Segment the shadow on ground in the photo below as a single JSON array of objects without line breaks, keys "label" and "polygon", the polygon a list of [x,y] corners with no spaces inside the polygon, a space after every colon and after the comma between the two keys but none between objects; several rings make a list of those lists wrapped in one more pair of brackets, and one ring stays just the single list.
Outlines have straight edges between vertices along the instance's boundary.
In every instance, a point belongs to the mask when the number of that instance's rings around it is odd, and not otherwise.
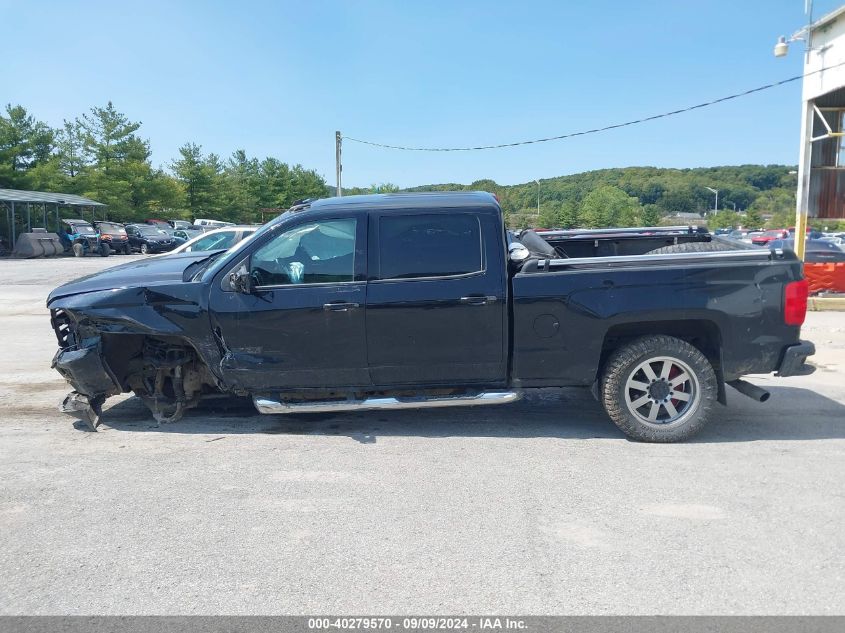
[{"label": "shadow on ground", "polygon": [[[500,406],[427,409],[412,411],[382,411],[264,416],[257,413],[248,399],[234,399],[214,402],[188,412],[181,422],[156,426],[143,402],[133,397],[105,407],[102,425],[118,431],[141,432],[215,434],[245,434],[250,433],[307,435],[346,436],[362,443],[375,443],[379,436],[559,438],[566,439],[623,438],[601,407],[585,389],[553,389],[535,393],[518,403]],[[690,441],[699,443],[742,442],[761,440],[812,440],[845,438],[845,405],[807,389],[791,387],[771,387],[771,400],[764,404],[757,403],[729,389],[728,407],[717,406],[714,417],[706,428]],[[75,426],[81,430],[86,428],[80,423]]]}]

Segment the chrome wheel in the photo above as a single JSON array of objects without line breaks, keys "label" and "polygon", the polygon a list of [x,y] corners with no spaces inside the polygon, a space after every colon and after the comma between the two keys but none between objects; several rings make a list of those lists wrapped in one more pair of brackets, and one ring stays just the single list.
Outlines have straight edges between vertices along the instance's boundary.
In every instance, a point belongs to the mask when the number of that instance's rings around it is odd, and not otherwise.
[{"label": "chrome wheel", "polygon": [[684,362],[676,358],[665,356],[651,358],[639,364],[629,375],[625,385],[625,401],[628,411],[643,423],[662,427],[679,425],[686,421],[696,410],[700,394],[698,379],[694,371]]}]

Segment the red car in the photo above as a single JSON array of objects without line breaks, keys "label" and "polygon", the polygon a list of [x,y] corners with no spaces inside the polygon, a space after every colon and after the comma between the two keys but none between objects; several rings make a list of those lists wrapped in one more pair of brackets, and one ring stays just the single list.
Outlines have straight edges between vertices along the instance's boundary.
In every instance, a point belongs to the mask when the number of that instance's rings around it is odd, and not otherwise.
[{"label": "red car", "polygon": [[789,237],[789,232],[785,229],[780,229],[776,230],[769,230],[759,235],[752,237],[751,243],[758,246],[764,246],[775,240],[787,238]]}]

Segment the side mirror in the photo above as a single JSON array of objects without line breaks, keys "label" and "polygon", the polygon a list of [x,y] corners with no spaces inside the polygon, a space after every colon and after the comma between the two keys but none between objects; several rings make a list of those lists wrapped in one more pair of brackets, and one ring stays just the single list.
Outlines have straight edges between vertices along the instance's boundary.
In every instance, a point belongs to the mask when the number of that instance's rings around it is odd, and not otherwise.
[{"label": "side mirror", "polygon": [[233,291],[245,294],[250,294],[252,290],[252,280],[249,271],[245,265],[243,265],[238,267],[228,274],[228,284]]}]

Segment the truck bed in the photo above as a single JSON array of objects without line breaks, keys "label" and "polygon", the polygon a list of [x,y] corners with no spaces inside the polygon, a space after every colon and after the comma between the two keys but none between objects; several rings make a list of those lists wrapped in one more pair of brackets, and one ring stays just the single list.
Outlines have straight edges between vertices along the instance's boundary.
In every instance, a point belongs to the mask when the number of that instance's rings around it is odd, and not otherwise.
[{"label": "truck bed", "polygon": [[783,284],[801,279],[801,263],[794,253],[744,249],[736,251],[529,260],[512,278],[513,316],[513,376],[527,386],[563,384],[589,384],[595,380],[604,355],[621,340],[658,332],[695,342],[700,348],[712,350],[710,360],[727,381],[750,373],[766,373],[777,370],[785,344],[798,343],[800,328],[783,324]]},{"label": "truck bed", "polygon": [[670,226],[666,227],[653,227],[610,229],[541,230],[535,232],[552,246],[560,256],[573,258],[641,255],[660,247],[693,242],[710,242],[711,236],[706,229],[689,226]]}]

